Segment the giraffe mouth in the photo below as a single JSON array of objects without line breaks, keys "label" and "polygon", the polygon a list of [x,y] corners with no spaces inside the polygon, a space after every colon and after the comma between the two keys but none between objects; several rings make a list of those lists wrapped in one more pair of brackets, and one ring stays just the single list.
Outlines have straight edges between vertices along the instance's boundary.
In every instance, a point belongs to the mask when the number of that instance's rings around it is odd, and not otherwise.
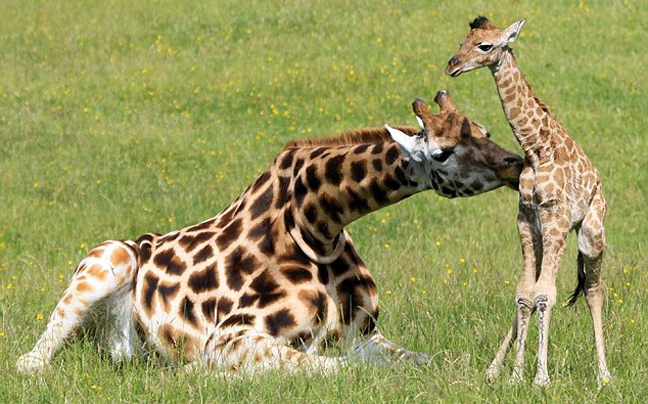
[{"label": "giraffe mouth", "polygon": [[518,191],[519,189],[519,179],[509,179],[511,180],[506,180],[504,181],[504,185],[513,190]]},{"label": "giraffe mouth", "polygon": [[460,66],[453,69],[455,70],[452,70],[451,66],[448,66],[445,71],[446,75],[450,75],[452,77],[456,77],[462,74],[463,70],[464,69]]},{"label": "giraffe mouth", "polygon": [[450,73],[450,76],[453,77],[457,77],[462,73],[462,69],[460,68],[457,69]]}]

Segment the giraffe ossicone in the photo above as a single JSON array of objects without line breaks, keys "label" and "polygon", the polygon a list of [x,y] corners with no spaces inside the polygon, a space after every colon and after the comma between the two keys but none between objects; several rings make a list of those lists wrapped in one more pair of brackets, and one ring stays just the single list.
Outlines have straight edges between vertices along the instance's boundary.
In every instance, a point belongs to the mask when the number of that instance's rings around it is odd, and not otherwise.
[{"label": "giraffe ossicone", "polygon": [[[396,127],[405,136],[428,138],[452,156],[415,162],[384,128],[368,129],[327,138],[290,141],[242,195],[218,215],[201,223],[165,234],[147,233],[132,241],[108,241],[93,248],[78,266],[33,350],[17,359],[17,370],[27,373],[41,371],[70,337],[85,327],[94,328],[99,344],[117,361],[151,355],[172,363],[187,363],[187,370],[202,368],[245,375],[268,370],[299,371],[329,374],[357,360],[375,363],[427,363],[430,356],[405,349],[384,338],[375,327],[379,312],[377,286],[344,227],[369,213],[431,188],[447,197],[470,196],[504,186],[516,188],[523,160],[487,139],[482,126],[474,124],[444,100],[437,115],[422,116],[426,128]],[[353,341],[349,354],[330,358],[321,353],[327,341]]]},{"label": "giraffe ossicone", "polygon": [[568,233],[572,230],[578,231],[577,288],[568,300],[568,305],[574,304],[580,294],[584,294],[593,321],[594,337],[598,366],[598,380],[605,385],[610,379],[605,354],[602,318],[604,291],[601,275],[603,252],[605,246],[604,223],[607,207],[603,194],[600,174],[580,147],[574,141],[563,126],[551,115],[548,108],[533,92],[516,62],[509,44],[518,38],[525,19],[521,20],[502,30],[491,24],[487,18],[480,16],[470,23],[470,31],[462,42],[459,51],[449,60],[445,73],[454,77],[463,73],[483,67],[489,67],[496,83],[502,107],[517,140],[525,154],[525,165],[521,174],[519,187],[520,195],[517,225],[523,252],[523,270],[516,289],[516,316],[485,376],[491,381],[498,377],[504,360],[513,343],[517,340],[514,368],[511,378],[514,382],[522,380],[525,348],[529,319],[533,312],[537,310],[539,335],[537,369],[534,382],[539,385],[549,384],[547,364],[549,325],[551,314],[556,302],[556,275],[564,250]]}]

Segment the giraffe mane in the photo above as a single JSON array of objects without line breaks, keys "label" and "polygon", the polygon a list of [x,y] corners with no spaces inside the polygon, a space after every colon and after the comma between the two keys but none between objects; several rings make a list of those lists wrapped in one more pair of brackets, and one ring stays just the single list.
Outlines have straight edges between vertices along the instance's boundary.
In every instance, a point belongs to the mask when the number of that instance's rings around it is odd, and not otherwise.
[{"label": "giraffe mane", "polygon": [[[387,142],[392,140],[391,136],[386,128],[380,127],[376,128],[370,128],[351,131],[336,135],[317,138],[306,138],[293,140],[286,143],[284,150],[289,149],[303,147],[330,146],[338,146],[359,144],[370,143],[370,144]],[[409,135],[413,135],[420,131],[414,127],[394,126],[398,129]]]},{"label": "giraffe mane", "polygon": [[493,28],[492,24],[490,24],[490,22],[487,17],[483,16],[480,15],[472,21],[469,25],[471,29],[478,29],[485,28],[483,29]]}]

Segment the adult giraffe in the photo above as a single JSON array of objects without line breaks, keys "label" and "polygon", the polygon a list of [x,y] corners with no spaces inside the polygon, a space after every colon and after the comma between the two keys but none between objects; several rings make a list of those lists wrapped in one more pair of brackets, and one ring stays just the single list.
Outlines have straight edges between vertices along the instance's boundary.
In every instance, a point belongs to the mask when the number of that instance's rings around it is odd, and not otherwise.
[{"label": "adult giraffe", "polygon": [[[380,362],[400,361],[427,362],[429,356],[404,349],[381,336],[374,326],[379,310],[376,284],[343,227],[358,218],[429,188],[446,197],[475,195],[505,185],[516,188],[523,160],[491,142],[484,127],[472,123],[455,108],[446,92],[439,92],[435,100],[442,110],[436,116],[418,99],[413,106],[423,129],[390,128],[367,130],[326,139],[313,139],[290,142],[245,192],[232,204],[212,219],[168,234],[146,234],[133,241],[109,241],[95,247],[78,266],[66,291],[54,310],[44,333],[30,352],[20,357],[16,367],[24,373],[42,370],[65,341],[80,327],[96,327],[95,333],[115,361],[142,355],[143,348],[175,363],[180,362],[246,374],[271,369],[294,371],[334,372],[355,357]],[[343,340],[350,335],[360,339],[351,356],[327,357],[319,354],[325,340]]]}]

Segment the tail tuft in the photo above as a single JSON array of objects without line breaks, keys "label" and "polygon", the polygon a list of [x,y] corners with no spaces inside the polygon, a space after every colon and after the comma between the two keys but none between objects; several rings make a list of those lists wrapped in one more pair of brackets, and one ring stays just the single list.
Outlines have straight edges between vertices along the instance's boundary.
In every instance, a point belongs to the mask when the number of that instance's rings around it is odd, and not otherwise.
[{"label": "tail tuft", "polygon": [[581,294],[583,294],[585,287],[584,259],[583,254],[579,251],[577,258],[577,270],[578,282],[576,288],[572,294],[567,300],[565,304],[568,308],[569,307],[573,306],[576,302]]}]

